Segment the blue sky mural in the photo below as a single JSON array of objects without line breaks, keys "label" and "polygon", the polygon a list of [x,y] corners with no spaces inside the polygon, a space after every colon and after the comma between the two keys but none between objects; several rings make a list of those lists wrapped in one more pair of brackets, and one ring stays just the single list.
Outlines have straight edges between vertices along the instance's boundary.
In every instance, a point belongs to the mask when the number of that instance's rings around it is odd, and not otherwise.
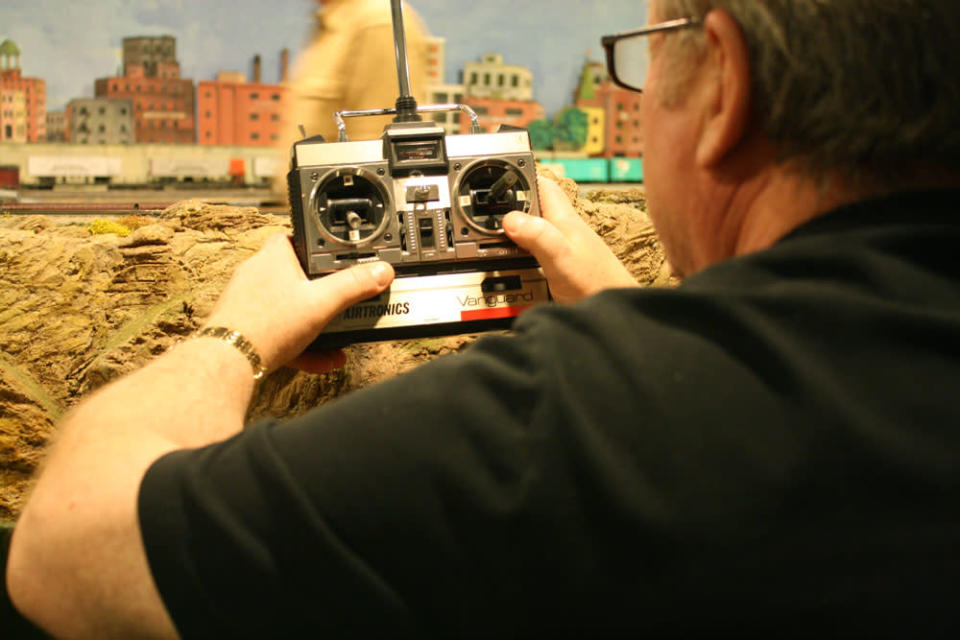
[{"label": "blue sky mural", "polygon": [[[261,54],[264,82],[279,81],[280,51],[287,46],[294,58],[307,39],[314,0],[87,0],[83,2],[59,0],[1,0],[0,5],[0,41],[9,37],[20,46],[23,74],[47,80],[49,110],[61,110],[72,97],[92,97],[94,78],[115,75],[120,66],[122,37],[171,34],[177,39],[177,53],[184,76],[196,80],[213,79],[220,69],[250,72],[252,56]],[[433,34],[447,37],[446,81],[455,82],[464,63],[487,52],[500,52],[508,63],[525,65],[534,71],[535,96],[551,115],[569,102],[587,49],[595,60],[601,58],[600,36],[644,24],[648,0],[482,0],[411,0]]]}]

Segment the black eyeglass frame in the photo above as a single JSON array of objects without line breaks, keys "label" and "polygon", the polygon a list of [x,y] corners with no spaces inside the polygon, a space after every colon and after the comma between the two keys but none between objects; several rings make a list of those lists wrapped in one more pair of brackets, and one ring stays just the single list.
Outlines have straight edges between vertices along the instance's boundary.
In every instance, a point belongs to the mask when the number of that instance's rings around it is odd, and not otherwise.
[{"label": "black eyeglass frame", "polygon": [[655,33],[675,30],[699,25],[701,21],[695,18],[680,18],[655,24],[641,29],[604,36],[601,39],[601,43],[604,48],[606,57],[606,66],[612,80],[619,86],[633,91],[642,92],[642,87],[636,87],[625,82],[618,76],[614,59],[614,48],[616,43],[623,39],[641,36],[645,36]]}]

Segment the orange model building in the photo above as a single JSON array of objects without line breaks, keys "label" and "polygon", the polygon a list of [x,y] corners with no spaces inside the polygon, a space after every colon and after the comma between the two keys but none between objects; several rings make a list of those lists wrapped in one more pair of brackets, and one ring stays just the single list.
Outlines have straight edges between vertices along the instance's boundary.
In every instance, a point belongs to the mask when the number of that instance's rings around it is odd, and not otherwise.
[{"label": "orange model building", "polygon": [[4,134],[8,125],[11,129],[11,135],[4,138],[10,140],[20,139],[16,131],[15,103],[22,99],[22,107],[25,111],[25,120],[26,128],[24,133],[26,142],[41,142],[46,140],[46,89],[44,80],[36,78],[22,77],[20,65],[20,50],[12,40],[5,40],[0,45],[0,90],[5,94],[7,103],[4,108],[9,112],[5,117]]},{"label": "orange model building", "polygon": [[288,87],[278,84],[267,84],[259,82],[259,73],[255,70],[255,82],[249,83],[243,73],[221,72],[215,81],[202,81],[198,83],[197,96],[198,144],[206,145],[275,146],[279,140],[282,118],[287,100]]},{"label": "orange model building", "polygon": [[[544,117],[544,109],[538,102],[525,100],[507,100],[495,98],[467,97],[463,101],[477,113],[479,124],[484,132],[496,132],[501,124],[525,128],[529,123]],[[465,133],[470,131],[470,117],[464,113],[460,113],[460,131]]]}]

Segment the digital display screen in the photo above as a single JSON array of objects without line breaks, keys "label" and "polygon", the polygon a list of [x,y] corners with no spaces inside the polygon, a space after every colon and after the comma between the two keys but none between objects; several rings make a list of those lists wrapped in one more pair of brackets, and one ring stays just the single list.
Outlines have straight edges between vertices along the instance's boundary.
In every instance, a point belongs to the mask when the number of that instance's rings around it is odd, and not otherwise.
[{"label": "digital display screen", "polygon": [[407,161],[436,160],[440,159],[440,140],[433,141],[420,141],[396,142],[396,148],[397,160],[402,163]]}]

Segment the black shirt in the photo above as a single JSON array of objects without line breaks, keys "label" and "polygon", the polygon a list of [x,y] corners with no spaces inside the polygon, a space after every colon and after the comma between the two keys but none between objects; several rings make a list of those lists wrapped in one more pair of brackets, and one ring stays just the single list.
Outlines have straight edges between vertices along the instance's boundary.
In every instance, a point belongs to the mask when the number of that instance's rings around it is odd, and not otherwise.
[{"label": "black shirt", "polygon": [[515,336],[487,336],[466,352],[424,365],[407,375],[350,395],[287,423],[261,423],[220,444],[166,455],[149,468],[140,492],[140,517],[148,560],[166,605],[183,637],[319,637],[331,635],[438,635],[553,636],[835,633],[949,635],[958,631],[960,556],[960,233],[958,192],[912,193],[848,206],[806,224],[767,250],[714,265],[673,290],[637,289],[607,291],[575,305],[534,308],[515,323]]}]

